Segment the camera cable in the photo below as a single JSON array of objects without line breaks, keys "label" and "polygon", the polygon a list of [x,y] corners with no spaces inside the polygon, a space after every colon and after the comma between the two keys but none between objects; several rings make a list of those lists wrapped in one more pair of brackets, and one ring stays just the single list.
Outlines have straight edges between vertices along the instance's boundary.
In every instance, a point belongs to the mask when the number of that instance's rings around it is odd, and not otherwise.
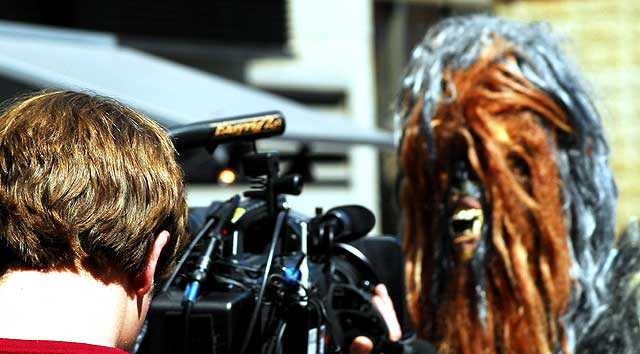
[{"label": "camera cable", "polygon": [[184,353],[188,353],[189,341],[189,336],[191,313],[198,296],[201,284],[206,280],[211,262],[213,253],[220,239],[222,229],[228,221],[232,219],[233,215],[239,204],[240,199],[240,195],[236,195],[213,212],[211,220],[217,219],[217,223],[210,237],[209,241],[205,250],[198,260],[196,268],[192,273],[191,277],[191,281],[187,286],[185,290],[183,302],[184,326]]},{"label": "camera cable", "polygon": [[205,224],[191,241],[176,264],[175,268],[163,286],[160,292],[166,292],[174,281],[181,268],[183,267],[186,260],[192,252],[194,248],[204,236],[208,233],[215,222],[218,222],[213,233],[214,237],[220,234],[221,229],[228,220],[231,219],[239,203],[240,195],[236,195],[227,201],[216,206],[210,213]]},{"label": "camera cable", "polygon": [[[285,321],[281,321],[276,331],[276,335],[274,335],[273,340],[270,344],[269,347],[269,352],[272,352],[276,354],[281,354],[282,352],[282,346],[281,348],[282,340],[283,336],[286,329],[286,323]],[[276,347],[272,350],[270,349],[274,347]]]},{"label": "camera cable", "polygon": [[[217,221],[227,220],[232,217],[233,213],[237,207],[240,197],[237,195],[228,200],[227,202],[218,204],[214,207],[212,206],[204,226],[201,227],[199,231],[186,248],[169,277],[163,285],[159,293],[163,293],[167,292],[179,272],[184,265],[186,260],[192,252],[194,247],[202,238],[205,234],[209,233],[213,224]],[[145,319],[140,332],[136,338],[134,346],[131,352],[132,354],[136,354],[140,348],[146,336],[148,329],[148,319]],[[226,221],[218,223],[217,232],[219,232]],[[191,311],[189,310],[184,313],[189,312]]]},{"label": "camera cable", "polygon": [[164,284],[160,292],[163,293],[167,291],[175,279],[180,270],[184,264],[186,260],[191,253],[194,247],[207,232],[208,232],[216,219],[210,218],[200,230],[187,247],[181,257],[178,261],[173,271],[170,276]]},{"label": "camera cable", "polygon": [[255,307],[250,320],[247,333],[246,334],[239,354],[245,354],[249,344],[261,307],[267,282],[268,280],[279,236],[281,232],[284,222],[287,218],[288,214],[288,209],[286,209],[278,213],[276,223],[273,234],[262,280],[261,285]]}]

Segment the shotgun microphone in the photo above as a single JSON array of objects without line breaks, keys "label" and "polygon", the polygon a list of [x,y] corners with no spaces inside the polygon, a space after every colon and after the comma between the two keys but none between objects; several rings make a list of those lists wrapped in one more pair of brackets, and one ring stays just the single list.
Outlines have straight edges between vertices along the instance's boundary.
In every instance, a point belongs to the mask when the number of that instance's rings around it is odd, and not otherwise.
[{"label": "shotgun microphone", "polygon": [[285,130],[285,119],[281,112],[277,111],[270,111],[268,112],[258,113],[212,120],[173,127],[167,130],[167,134],[171,137],[177,150],[199,147],[214,147],[219,144],[234,141],[252,140],[274,136],[283,134]]}]

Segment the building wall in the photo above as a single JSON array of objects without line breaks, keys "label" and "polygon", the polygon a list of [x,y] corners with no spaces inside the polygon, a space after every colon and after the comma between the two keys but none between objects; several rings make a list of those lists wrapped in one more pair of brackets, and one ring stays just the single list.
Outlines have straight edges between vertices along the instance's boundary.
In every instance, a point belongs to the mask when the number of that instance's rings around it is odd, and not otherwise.
[{"label": "building wall", "polygon": [[[369,0],[327,0],[321,1],[287,0],[290,37],[287,48],[290,56],[273,58],[267,57],[251,61],[247,67],[246,76],[249,83],[259,87],[289,91],[336,92],[344,94],[345,99],[342,105],[320,108],[355,121],[359,126],[372,128],[376,126],[376,102],[373,36],[373,2]],[[381,221],[379,189],[379,167],[377,150],[371,146],[353,146],[348,149],[349,160],[347,165],[348,187],[306,187],[302,196],[288,199],[293,208],[306,212],[318,205],[327,208],[343,204],[360,204],[372,210]],[[379,221],[372,232],[379,233],[381,229]]]},{"label": "building wall", "polygon": [[575,61],[591,86],[601,113],[612,152],[610,161],[619,189],[617,224],[622,229],[631,219],[640,214],[640,184],[636,178],[640,169],[640,141],[640,102],[638,95],[640,91],[640,47],[636,44],[640,36],[640,27],[637,23],[640,12],[640,3],[636,0],[597,0],[589,1],[573,0],[575,1],[515,2],[496,6],[496,14],[507,18],[526,21],[544,21],[550,23],[556,32],[565,37],[564,48]]}]

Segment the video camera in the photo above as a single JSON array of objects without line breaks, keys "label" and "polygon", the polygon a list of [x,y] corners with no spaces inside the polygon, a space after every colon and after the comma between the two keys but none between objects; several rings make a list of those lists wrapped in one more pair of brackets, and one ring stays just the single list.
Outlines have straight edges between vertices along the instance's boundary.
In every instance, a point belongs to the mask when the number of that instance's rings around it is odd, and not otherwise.
[{"label": "video camera", "polygon": [[[401,253],[397,241],[391,237],[363,238],[375,224],[374,215],[364,207],[355,205],[336,207],[324,212],[318,208],[313,218],[289,209],[285,195],[299,195],[302,191],[302,179],[297,175],[280,175],[278,153],[257,153],[254,140],[282,134],[285,128],[285,119],[280,112],[267,112],[254,115],[237,117],[186,125],[168,131],[178,151],[189,148],[207,148],[211,154],[220,143],[244,141],[251,147],[243,159],[244,174],[252,179],[252,185],[242,199],[238,194],[226,201],[212,203],[201,226],[191,228],[197,231],[170,277],[153,301],[144,327],[134,351],[141,354],[154,353],[266,353],[347,353],[354,338],[361,335],[371,338],[375,347],[373,352],[402,353],[405,348],[401,343],[388,341],[388,330],[382,317],[371,302],[373,287],[380,282],[379,273],[392,271],[387,278],[398,278],[402,273]],[[397,309],[404,310],[403,286],[395,286],[391,292]],[[375,266],[369,261],[370,256],[392,258],[394,266]]]}]

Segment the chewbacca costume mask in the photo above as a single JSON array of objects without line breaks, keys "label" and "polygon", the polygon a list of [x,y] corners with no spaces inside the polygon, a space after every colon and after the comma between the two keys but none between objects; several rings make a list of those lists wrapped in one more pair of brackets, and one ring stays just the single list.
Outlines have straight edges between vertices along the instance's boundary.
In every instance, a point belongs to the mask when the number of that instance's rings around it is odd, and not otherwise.
[{"label": "chewbacca costume mask", "polygon": [[[605,341],[593,336],[603,332],[614,302],[610,287],[624,276],[610,271],[618,251],[613,248],[616,188],[608,166],[608,151],[599,116],[581,81],[544,24],[521,24],[484,16],[449,18],[432,29],[413,52],[397,104],[395,117],[402,135],[400,141],[400,198],[404,213],[404,241],[409,309],[421,336],[435,343],[441,353],[592,353],[621,352],[630,348],[625,331],[613,328]],[[624,330],[637,331],[636,321]]]}]

